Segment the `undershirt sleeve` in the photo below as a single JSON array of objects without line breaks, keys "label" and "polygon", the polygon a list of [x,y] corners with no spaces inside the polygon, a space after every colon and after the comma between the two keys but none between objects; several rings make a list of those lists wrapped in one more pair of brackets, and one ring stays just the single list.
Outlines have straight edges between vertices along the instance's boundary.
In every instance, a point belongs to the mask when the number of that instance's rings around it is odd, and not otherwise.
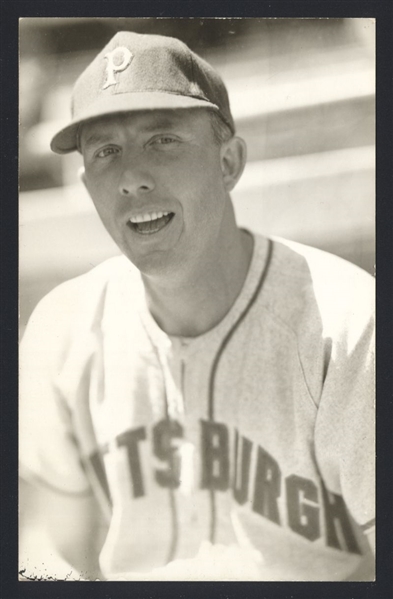
[{"label": "undershirt sleeve", "polygon": [[89,494],[90,487],[81,462],[76,439],[73,432],[71,411],[56,385],[56,380],[66,353],[66,336],[60,325],[62,304],[47,295],[40,303],[31,317],[23,338],[20,349],[19,424],[19,450],[20,476],[28,481],[40,483],[60,492],[71,494]]}]

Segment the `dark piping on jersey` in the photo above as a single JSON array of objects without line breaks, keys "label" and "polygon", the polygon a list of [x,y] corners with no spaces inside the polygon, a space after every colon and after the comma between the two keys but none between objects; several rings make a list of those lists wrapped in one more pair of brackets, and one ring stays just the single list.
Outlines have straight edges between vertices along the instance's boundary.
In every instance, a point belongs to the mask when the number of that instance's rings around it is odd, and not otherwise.
[{"label": "dark piping on jersey", "polygon": [[[254,293],[249,302],[232,327],[224,338],[218,350],[212,366],[209,383],[208,410],[208,417],[210,421],[214,421],[214,391],[216,375],[220,359],[230,340],[249,311],[256,301],[266,278],[272,258],[273,245],[272,241],[268,238],[268,252],[265,267]],[[210,527],[210,542],[214,545],[216,533],[216,509],[215,492],[213,488],[210,491],[211,514]]]},{"label": "dark piping on jersey", "polygon": [[[222,355],[231,338],[257,299],[267,275],[271,261],[273,248],[273,242],[268,238],[268,248],[265,266],[253,295],[242,313],[224,338],[218,350],[213,363],[210,375],[208,393],[208,417],[210,421],[214,421],[214,392],[215,380],[219,362]],[[175,492],[173,489],[169,489],[172,518],[172,536],[166,564],[174,559],[176,553],[179,533]],[[210,522],[210,539],[211,543],[215,543],[216,527],[216,505],[214,488],[210,492],[211,515]],[[181,369],[181,379],[183,402],[184,400],[184,388],[185,366],[182,360]],[[166,419],[170,420],[168,401],[167,395],[165,391],[165,401]],[[152,339],[150,339],[153,348],[157,356],[158,362],[161,363],[159,353]],[[150,334],[146,328],[146,332],[150,338]]]}]

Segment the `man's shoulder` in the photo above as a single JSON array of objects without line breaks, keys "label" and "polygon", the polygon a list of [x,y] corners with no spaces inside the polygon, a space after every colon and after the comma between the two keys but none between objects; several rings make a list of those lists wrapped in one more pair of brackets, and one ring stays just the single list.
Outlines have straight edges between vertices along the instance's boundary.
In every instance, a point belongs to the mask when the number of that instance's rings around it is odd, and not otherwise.
[{"label": "man's shoulder", "polygon": [[347,296],[351,297],[361,291],[367,294],[373,295],[374,289],[374,278],[360,267],[338,256],[317,248],[279,238],[273,238],[275,247],[276,260],[275,265],[277,271],[289,281],[305,285],[309,283],[313,288],[315,292],[328,294],[331,300],[335,300],[332,294],[333,289],[339,291],[339,296],[343,301]]},{"label": "man's shoulder", "polygon": [[112,282],[119,279],[127,274],[127,276],[136,277],[138,272],[135,268],[122,254],[108,259],[95,266],[90,270],[84,273],[65,281],[53,289],[47,296],[49,298],[53,295],[70,295],[87,292],[90,290],[97,290],[105,287]]},{"label": "man's shoulder", "polygon": [[352,323],[361,328],[366,325],[373,316],[375,296],[375,281],[371,275],[357,266],[335,255],[313,247],[279,238],[273,237],[273,254],[270,268],[266,283],[268,292],[265,297],[266,307],[279,319],[294,329],[315,328],[333,331],[348,326]]},{"label": "man's shoulder", "polygon": [[93,315],[98,308],[102,304],[109,289],[119,284],[126,278],[135,290],[139,285],[138,270],[123,256],[116,256],[97,265],[87,272],[62,283],[49,292],[38,304],[31,319],[43,318],[46,322],[60,320],[59,325],[66,326],[66,324],[80,316],[88,318],[89,314]]}]

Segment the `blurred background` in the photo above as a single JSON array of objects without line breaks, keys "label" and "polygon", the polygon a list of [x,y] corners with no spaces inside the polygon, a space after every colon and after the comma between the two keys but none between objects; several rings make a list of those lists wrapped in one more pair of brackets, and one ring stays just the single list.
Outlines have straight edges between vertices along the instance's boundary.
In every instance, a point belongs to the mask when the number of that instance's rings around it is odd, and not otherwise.
[{"label": "blurred background", "polygon": [[50,137],[68,120],[72,85],[79,74],[118,30],[129,30],[178,37],[211,63],[219,71],[227,85],[238,133],[248,144],[248,166],[233,195],[238,222],[254,231],[283,237],[318,247],[350,260],[374,275],[375,127],[375,23],[374,19],[339,19],[97,18],[25,18],[20,21],[20,314],[21,335],[36,303],[57,284],[88,270],[106,258],[119,253],[94,211],[93,206],[77,176],[82,161],[78,153],[62,156],[50,153]]}]

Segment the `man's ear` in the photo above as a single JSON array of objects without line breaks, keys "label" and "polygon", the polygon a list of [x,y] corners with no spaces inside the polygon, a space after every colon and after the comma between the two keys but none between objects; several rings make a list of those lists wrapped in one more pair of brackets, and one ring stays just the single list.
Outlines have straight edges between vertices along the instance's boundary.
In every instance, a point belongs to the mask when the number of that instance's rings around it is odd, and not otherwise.
[{"label": "man's ear", "polygon": [[223,143],[220,150],[221,166],[224,184],[227,191],[231,191],[235,187],[243,172],[247,158],[247,149],[245,141],[239,137],[235,136]]},{"label": "man's ear", "polygon": [[86,188],[86,179],[85,170],[84,166],[81,166],[78,170],[78,177],[83,184],[84,184]]}]

